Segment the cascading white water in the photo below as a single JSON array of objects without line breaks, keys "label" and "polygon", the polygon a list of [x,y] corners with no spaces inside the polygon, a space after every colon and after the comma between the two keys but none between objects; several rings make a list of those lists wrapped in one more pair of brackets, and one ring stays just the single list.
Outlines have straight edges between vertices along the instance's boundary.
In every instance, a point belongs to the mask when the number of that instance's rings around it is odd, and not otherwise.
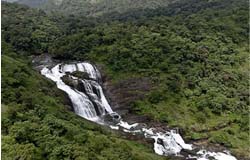
[{"label": "cascading white water", "polygon": [[96,67],[90,64],[91,63],[83,63],[69,64],[61,65],[60,71],[64,73],[68,72],[71,73],[77,71],[82,72],[86,72],[89,76],[91,78],[95,80],[99,80],[101,77],[100,78],[100,73],[96,68]]},{"label": "cascading white water", "polygon": [[[102,118],[105,114],[113,115],[117,115],[111,108],[104,94],[101,86],[99,83],[101,79],[100,73],[97,68],[89,63],[75,63],[73,64],[59,64],[51,69],[45,67],[41,70],[41,74],[45,76],[55,82],[58,88],[66,92],[71,100],[74,110],[76,114],[91,121],[96,122],[100,124],[104,124]],[[154,150],[156,154],[163,155],[180,155],[181,149],[191,150],[193,149],[191,144],[186,144],[180,135],[174,130],[162,132],[158,132],[153,128],[140,128],[136,129],[139,124],[137,123],[130,125],[126,122],[121,120],[115,125],[108,125],[112,129],[121,129],[125,132],[128,132],[132,134],[143,134],[145,138],[149,138],[154,139]],[[185,158],[194,158],[198,160],[208,160],[211,156],[216,160],[236,160],[236,158],[229,153],[215,152],[210,152],[205,150],[201,150],[195,155],[190,155]],[[89,79],[82,79],[69,75],[72,79],[81,82],[83,85],[85,92],[79,91],[77,88],[71,87],[63,82],[62,78],[69,73],[72,73],[76,71],[88,73]]]},{"label": "cascading white water", "polygon": [[62,77],[67,74],[66,73],[66,72],[70,72],[71,73],[78,70],[77,66],[79,66],[80,71],[86,72],[91,75],[91,78],[96,79],[98,79],[98,75],[92,73],[94,72],[89,69],[94,69],[87,63],[79,63],[81,64],[73,65],[65,65],[59,64],[57,65],[53,68],[51,70],[46,67],[41,70],[41,74],[46,76],[48,78],[55,82],[58,88],[66,92],[71,100],[72,103],[74,108],[75,113],[79,115],[80,116],[92,121],[99,121],[99,117],[98,117],[95,109],[93,104],[90,100],[87,95],[75,89],[73,89],[62,81]]}]

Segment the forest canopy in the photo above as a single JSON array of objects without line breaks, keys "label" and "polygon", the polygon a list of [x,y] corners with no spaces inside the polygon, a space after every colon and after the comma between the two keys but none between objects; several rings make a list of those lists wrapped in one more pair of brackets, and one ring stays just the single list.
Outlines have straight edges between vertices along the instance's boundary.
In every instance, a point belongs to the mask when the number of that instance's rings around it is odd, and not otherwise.
[{"label": "forest canopy", "polygon": [[[87,14],[63,14],[59,12],[49,13],[45,10],[30,8],[24,5],[2,2],[2,125],[2,145],[3,159],[13,158],[16,154],[26,156],[15,158],[34,159],[40,159],[44,156],[49,159],[75,158],[84,156],[88,159],[128,159],[161,158],[155,156],[149,148],[133,142],[122,139],[117,135],[84,120],[67,111],[63,99],[63,94],[57,90],[53,84],[35,72],[30,64],[30,56],[48,53],[55,58],[63,60],[87,60],[103,66],[104,73],[109,77],[114,84],[132,77],[148,77],[153,85],[153,89],[147,93],[144,99],[131,103],[134,113],[151,117],[155,121],[160,122],[171,127],[178,127],[182,129],[186,139],[196,141],[205,140],[212,144],[219,144],[228,148],[239,157],[248,158],[249,135],[249,84],[248,80],[249,70],[248,60],[249,56],[248,39],[249,30],[248,21],[249,8],[246,0],[235,0],[189,0],[181,1],[157,8],[128,8],[122,11],[115,7],[114,11],[105,13],[103,8],[99,8],[102,14],[95,12],[99,16],[92,17]],[[143,152],[144,156],[139,152]]]}]

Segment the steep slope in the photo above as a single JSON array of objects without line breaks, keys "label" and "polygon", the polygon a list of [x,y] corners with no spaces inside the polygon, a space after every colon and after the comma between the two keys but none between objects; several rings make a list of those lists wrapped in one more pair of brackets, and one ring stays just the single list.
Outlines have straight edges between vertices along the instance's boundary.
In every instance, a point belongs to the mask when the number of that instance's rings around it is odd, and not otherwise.
[{"label": "steep slope", "polygon": [[47,0],[17,0],[16,2],[20,4],[24,4],[31,7],[38,7],[38,8],[42,6],[49,1]]},{"label": "steep slope", "polygon": [[[26,55],[36,54],[31,47],[24,47],[30,45],[34,42],[24,30],[25,26],[29,26],[28,31],[32,33],[37,30],[37,25],[47,19],[47,23],[42,23],[42,29],[44,29],[44,25],[52,23],[45,17],[41,16],[42,12],[14,4],[2,3],[2,11],[4,11],[2,24],[4,25],[2,41],[2,66],[1,71],[2,83],[1,81],[2,117],[1,121],[2,127],[2,159],[6,160],[13,159],[24,159],[28,160],[41,159],[138,159],[166,159],[168,158],[156,156],[148,142],[143,144],[126,140],[120,135],[81,118],[67,108],[70,108],[64,93],[58,90],[53,82],[49,81],[41,75],[32,69],[30,63],[31,59]],[[44,41],[39,41],[35,43],[40,45]],[[19,32],[12,32],[20,28]],[[21,37],[28,41],[22,41]],[[9,17],[9,21],[5,20]],[[24,34],[23,38],[20,34]],[[17,39],[21,39],[16,43]],[[41,37],[37,40],[42,40]]]},{"label": "steep slope", "polygon": [[154,1],[150,0],[42,0],[44,1],[36,0],[19,0],[18,3],[28,5],[28,6],[41,8],[49,12],[58,12],[62,14],[69,15],[69,14],[78,15],[95,16],[102,15],[105,13],[113,12],[122,13],[130,10],[131,9],[154,9],[160,7],[167,6],[167,5],[176,0],[158,0]]},{"label": "steep slope", "polygon": [[[102,24],[94,28],[83,29],[79,33],[61,38],[52,45],[49,50],[55,57],[62,58],[88,59],[102,65],[109,79],[108,83],[116,86],[118,90],[113,89],[113,101],[122,102],[118,105],[124,106],[125,101],[131,103],[126,105],[129,113],[136,113],[147,116],[172,127],[181,127],[187,139],[193,140],[200,144],[219,144],[232,150],[238,155],[249,159],[248,150],[248,116],[249,94],[247,90],[248,86],[248,40],[248,10],[246,1],[204,1],[187,5],[177,13],[164,16],[160,9],[157,15],[157,9],[151,19],[144,16],[135,19],[131,22],[129,17],[124,21]],[[138,90],[131,81],[146,79],[151,79],[153,86],[146,98],[142,99],[145,89]],[[141,99],[135,103],[135,99]]]},{"label": "steep slope", "polygon": [[166,158],[155,155],[148,145],[133,142],[122,139],[119,135],[77,116],[72,112],[66,109],[67,107],[63,104],[64,98],[62,92],[58,90],[52,82],[48,81],[32,69],[25,60],[18,58],[19,56],[15,54],[13,50],[9,45],[3,44],[2,67],[2,134],[2,160],[17,159],[35,160],[46,159],[77,159],[81,160],[94,159],[119,159],[123,160],[134,159],[148,160],[155,159],[166,159]]},{"label": "steep slope", "polygon": [[[88,137],[92,140],[95,134],[106,135],[106,131],[95,127],[94,129],[83,120],[75,121],[74,115],[64,109],[57,111],[51,110],[63,120],[66,113],[66,120],[53,124],[47,124],[50,119],[37,127],[49,126],[49,131],[45,130],[60,140],[53,140],[53,151],[49,150],[50,144],[41,143],[35,137],[40,135],[40,130],[33,131],[31,136],[24,132],[21,126],[14,126],[13,130],[8,127],[13,125],[17,121],[24,121],[31,116],[31,121],[37,122],[37,117],[29,114],[44,115],[38,108],[32,108],[37,102],[40,106],[61,106],[62,97],[57,95],[59,104],[51,105],[48,97],[29,103],[30,97],[25,88],[35,79],[41,79],[38,75],[31,80],[26,78],[36,73],[30,73],[26,67],[20,67],[29,62],[23,62],[17,67],[12,67],[13,64],[20,64],[13,59],[20,58],[20,55],[32,55],[36,53],[48,52],[59,59],[89,60],[98,64],[106,76],[106,82],[111,86],[110,97],[113,101],[118,102],[118,106],[126,106],[129,114],[137,114],[147,116],[151,123],[158,122],[163,126],[179,127],[186,139],[204,145],[229,148],[240,159],[249,159],[249,143],[248,139],[249,123],[248,111],[249,101],[248,83],[249,67],[247,60],[249,52],[248,47],[248,5],[246,0],[235,1],[231,0],[188,0],[158,9],[137,9],[118,14],[115,12],[107,14],[99,19],[90,20],[82,16],[70,16],[66,18],[62,16],[48,17],[44,12],[18,5],[4,3],[2,7],[3,15],[3,40],[12,45],[14,49],[6,49],[11,57],[6,57],[3,67],[5,71],[4,79],[9,79],[2,85],[4,92],[3,96],[5,106],[13,106],[21,106],[21,111],[6,113],[7,117],[3,119],[4,133],[7,138],[5,152],[18,155],[27,148],[32,148],[32,142],[36,148],[35,153],[51,156],[65,155],[65,158],[70,154],[61,148],[57,149],[61,140],[65,148],[70,142],[73,134],[66,134],[68,130],[73,132],[76,128],[71,127],[72,123],[83,132],[91,133]],[[83,150],[87,152],[94,150],[93,156],[100,154],[105,157],[107,152],[113,152],[112,147],[116,147],[116,142],[129,144],[123,148],[133,149],[125,153],[138,156],[137,151],[148,152],[149,149],[128,145],[132,142],[117,141],[113,143],[113,139],[108,139],[108,149],[99,151],[99,147]],[[11,152],[7,148],[17,143],[20,150],[18,154]],[[55,95],[45,87],[45,94],[34,97],[41,97],[47,94],[51,96]],[[72,141],[79,143],[80,147],[85,146],[77,138]],[[26,112],[22,108],[31,107],[31,112]],[[60,139],[60,135],[67,137],[69,140]],[[115,155],[123,157],[120,153],[115,151]],[[150,83],[150,89],[143,86]],[[47,86],[46,83],[35,87]],[[158,159],[149,153],[152,159]],[[37,94],[32,90],[32,96]],[[24,105],[21,98],[25,98]],[[39,152],[43,148],[46,152]],[[142,85],[135,86],[138,82]],[[16,128],[19,129],[15,136]],[[78,126],[78,122],[84,124]],[[98,142],[93,146],[99,146]],[[26,84],[23,88],[22,83]],[[29,135],[27,139],[25,135]]]},{"label": "steep slope", "polygon": [[1,0],[3,1],[12,3],[17,1],[19,0]]},{"label": "steep slope", "polygon": [[56,38],[60,36],[61,32],[58,26],[52,21],[49,18],[43,11],[34,9],[30,9],[29,7],[21,5],[2,2],[2,9],[1,7],[2,15],[2,27],[1,25],[2,33],[2,39],[8,43],[14,46],[14,47],[19,53],[23,51],[23,53],[28,51],[33,54],[38,53],[36,54],[47,52],[48,47]]}]

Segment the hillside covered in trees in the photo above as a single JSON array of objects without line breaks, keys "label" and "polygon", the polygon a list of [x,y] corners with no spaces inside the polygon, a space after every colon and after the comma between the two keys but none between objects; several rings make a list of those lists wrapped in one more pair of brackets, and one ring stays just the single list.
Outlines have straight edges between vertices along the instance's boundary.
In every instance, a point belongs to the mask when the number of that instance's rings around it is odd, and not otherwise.
[{"label": "hillside covered in trees", "polygon": [[31,7],[38,8],[42,9],[49,13],[54,13],[56,12],[65,15],[80,15],[80,14],[88,16],[100,16],[111,12],[118,13],[123,13],[128,11],[132,9],[155,9],[159,7],[167,6],[171,3],[172,3],[178,0],[174,0],[136,0],[104,0],[17,0],[16,2],[18,3],[27,5]]},{"label": "hillside covered in trees", "polygon": [[48,81],[36,72],[31,70],[31,66],[27,65],[27,61],[20,59],[10,47],[3,45],[2,66],[2,138],[2,159],[6,160],[13,159],[37,160],[46,159],[77,159],[81,160],[94,159],[122,159],[120,160],[137,159],[147,160],[156,159],[167,159],[156,155],[150,149],[148,145],[144,145],[136,142],[128,141],[107,129],[85,120],[77,116],[72,112],[68,110],[64,99],[65,97],[63,93],[57,89],[53,83]]},{"label": "hillside covered in trees", "polygon": [[[58,60],[70,60],[89,61],[102,66],[103,74],[108,77],[111,84],[115,85],[130,79],[148,78],[152,85],[152,89],[144,94],[144,98],[129,102],[130,113],[149,116],[152,122],[158,122],[167,126],[180,128],[186,140],[192,141],[206,145],[217,145],[225,147],[240,159],[249,159],[249,85],[248,81],[249,69],[248,60],[249,56],[248,39],[248,5],[246,0],[235,1],[231,0],[191,0],[174,2],[159,0],[156,6],[151,5],[152,1],[145,3],[138,1],[138,7],[130,7],[131,1],[111,1],[112,11],[105,5],[107,1],[90,1],[96,5],[95,10],[87,11],[78,4],[71,4],[78,1],[71,1],[52,13],[45,13],[50,9],[46,8],[37,9],[14,3],[2,2],[2,159],[9,159],[81,159],[167,159],[154,154],[149,145],[144,146],[139,142],[134,142],[127,140],[121,135],[80,118],[67,109],[64,94],[56,88],[54,84],[44,78],[31,68],[31,56],[48,53]],[[63,9],[71,13],[72,7],[75,12],[71,14],[62,14]],[[121,7],[123,3],[127,8]],[[54,7],[52,4],[46,7]],[[137,95],[143,94],[138,91]]]}]

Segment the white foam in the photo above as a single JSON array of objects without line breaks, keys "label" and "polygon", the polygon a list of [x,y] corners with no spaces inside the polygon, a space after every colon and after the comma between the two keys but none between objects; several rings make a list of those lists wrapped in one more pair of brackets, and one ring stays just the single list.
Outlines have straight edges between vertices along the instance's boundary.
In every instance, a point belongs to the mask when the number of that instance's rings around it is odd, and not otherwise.
[{"label": "white foam", "polygon": [[133,127],[135,127],[139,124],[137,123],[130,125],[126,122],[122,121],[121,120],[118,124],[118,126],[120,126],[124,128],[129,130]]},{"label": "white foam", "polygon": [[71,73],[77,71],[84,72],[88,73],[89,77],[93,79],[98,80],[100,77],[100,73],[94,66],[89,63],[85,62],[81,63],[71,64],[62,64],[61,69],[62,72],[67,72]]},{"label": "white foam", "polygon": [[217,160],[237,160],[236,157],[233,156],[229,153],[216,152],[212,152],[204,150],[200,150],[197,154],[198,154],[198,156],[194,156],[194,158],[197,158],[199,160],[209,160],[209,157],[213,157]]},{"label": "white foam", "polygon": [[58,88],[66,92],[71,100],[72,103],[74,108],[75,113],[89,120],[94,121],[98,121],[99,119],[99,117],[98,117],[93,104],[92,103],[85,94],[74,89],[73,89],[64,83],[61,79],[65,74],[65,72],[69,71],[75,70],[74,69],[74,65],[66,65],[66,68],[62,70],[64,71],[64,72],[60,72],[60,63],[53,68],[51,70],[46,67],[41,70],[41,74],[45,76],[55,82]]},{"label": "white foam", "polygon": [[109,127],[114,130],[119,130],[119,126],[115,126],[111,125]]},{"label": "white foam", "polygon": [[[101,78],[100,73],[96,68],[89,63],[85,63],[69,64],[59,64],[51,69],[46,68],[46,67],[41,70],[41,74],[45,76],[55,82],[58,88],[66,92],[71,100],[75,111],[78,115],[83,117],[87,119],[98,123],[104,125],[100,118],[97,114],[93,102],[95,102],[101,115],[105,115],[107,113],[114,113],[107,100],[103,92],[102,88],[98,82]],[[121,120],[117,125],[109,125],[110,129],[119,130],[120,126],[124,132],[135,134],[143,134],[145,138],[150,138],[154,139],[154,150],[156,154],[163,155],[179,155],[182,149],[192,150],[193,149],[191,144],[186,144],[180,134],[173,130],[164,132],[157,132],[155,128],[138,128],[139,123],[129,124]],[[61,78],[68,72],[73,73],[71,72],[78,71],[87,73],[92,80],[82,80],[82,82],[86,91],[86,94],[77,90],[72,88],[64,83]],[[209,160],[209,157],[213,157],[217,160],[238,160],[233,156],[229,153],[217,152],[210,152],[205,150],[201,150],[194,156],[189,155],[190,158],[195,158],[199,160]],[[71,77],[76,80],[79,78],[71,76]],[[99,93],[94,93],[94,89]]]},{"label": "white foam", "polygon": [[192,145],[190,144],[186,144],[183,139],[180,135],[181,134],[173,133],[175,132],[171,133],[174,139],[183,149],[192,150]]}]

